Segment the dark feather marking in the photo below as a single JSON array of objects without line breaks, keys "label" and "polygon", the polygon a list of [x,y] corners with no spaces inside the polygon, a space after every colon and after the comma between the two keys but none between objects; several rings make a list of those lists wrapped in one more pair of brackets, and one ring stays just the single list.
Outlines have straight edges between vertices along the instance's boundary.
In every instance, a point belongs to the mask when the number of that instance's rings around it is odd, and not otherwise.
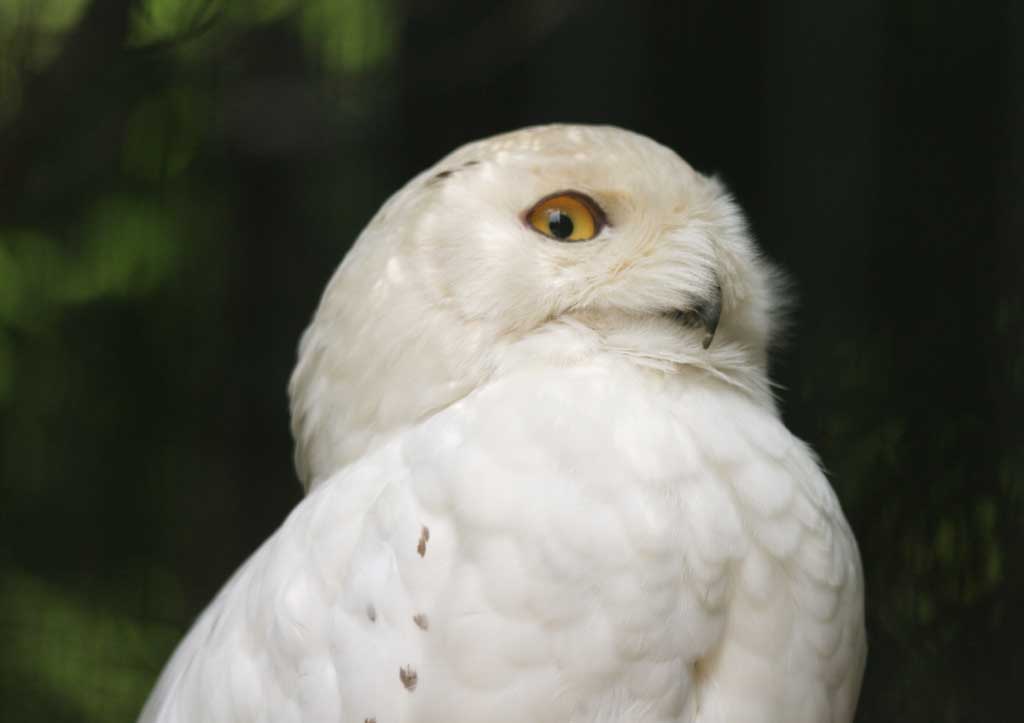
[{"label": "dark feather marking", "polygon": [[399,673],[401,682],[408,691],[414,691],[418,682],[418,673],[410,666],[401,667]]},{"label": "dark feather marking", "polygon": [[427,616],[424,614],[420,613],[413,616],[413,620],[418,627],[425,631],[429,629],[429,622]]},{"label": "dark feather marking", "polygon": [[430,537],[429,529],[425,526],[421,527],[421,532],[417,547],[417,551],[420,556],[424,558],[426,551],[426,545]]}]

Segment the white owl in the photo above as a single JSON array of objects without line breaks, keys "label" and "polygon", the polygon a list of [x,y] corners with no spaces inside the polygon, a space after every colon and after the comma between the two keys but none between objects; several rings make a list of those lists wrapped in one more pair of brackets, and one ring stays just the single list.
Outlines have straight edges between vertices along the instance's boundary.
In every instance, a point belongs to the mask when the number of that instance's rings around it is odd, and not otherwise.
[{"label": "white owl", "polygon": [[771,393],[765,361],[778,314],[778,276],[755,248],[739,210],[719,183],[697,173],[670,150],[638,134],[608,127],[557,125],[526,129],[463,146],[392,196],[366,228],[331,281],[302,343],[290,390],[297,465],[308,494],[279,529],[234,575],[178,648],[141,715],[142,722],[317,721],[337,723],[848,722],[853,718],[866,653],[862,574],[855,540],[813,454],[782,425]]}]

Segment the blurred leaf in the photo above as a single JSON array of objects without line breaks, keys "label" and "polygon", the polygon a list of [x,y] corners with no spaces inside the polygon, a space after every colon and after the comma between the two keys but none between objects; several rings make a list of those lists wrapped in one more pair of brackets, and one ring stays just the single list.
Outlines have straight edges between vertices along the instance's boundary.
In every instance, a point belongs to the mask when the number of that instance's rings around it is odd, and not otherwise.
[{"label": "blurred leaf", "polygon": [[392,58],[398,45],[398,25],[395,8],[391,0],[312,0],[303,6],[300,18],[301,33],[307,49],[329,73],[356,74],[371,70]]},{"label": "blurred leaf", "polygon": [[153,43],[172,41],[201,27],[212,19],[220,7],[220,0],[142,0],[134,9],[131,20],[128,42],[129,46],[145,46]]},{"label": "blurred leaf", "polygon": [[68,264],[63,251],[55,241],[36,229],[9,229],[0,231],[0,281],[6,286],[0,294],[0,321],[20,329],[31,329],[40,327],[51,319],[55,302],[55,291],[61,287],[67,272]]},{"label": "blurred leaf", "polygon": [[16,116],[21,108],[23,80],[21,75],[24,70],[40,71],[52,62],[62,47],[64,37],[77,23],[88,5],[88,0],[0,0],[0,127]]},{"label": "blurred leaf", "polygon": [[62,33],[71,29],[78,22],[88,5],[90,0],[22,0],[22,6],[33,8],[29,14],[35,27],[54,33]]},{"label": "blurred leaf", "polygon": [[294,9],[300,0],[224,0],[223,6],[226,15],[237,21],[248,23],[267,23],[278,19]]},{"label": "blurred leaf", "polygon": [[194,155],[202,137],[208,111],[206,105],[194,90],[187,88],[175,88],[156,98],[145,101],[133,112],[128,122],[122,147],[122,165],[127,173],[146,180],[155,181],[163,180],[177,175],[187,168]]},{"label": "blurred leaf", "polygon": [[[17,664],[17,669],[3,669],[3,687],[8,687],[16,675],[34,688],[59,697],[60,708],[72,711],[83,721],[124,721],[134,719],[153,683],[154,674],[181,634],[179,627],[165,622],[134,619],[122,610],[107,609],[29,575],[4,568],[0,573],[0,581],[4,594],[0,607],[0,624],[3,628],[6,654],[0,658],[1,665]],[[164,580],[152,590],[180,600],[181,592],[169,587],[164,574]],[[13,690],[7,689],[4,709],[16,711]]]},{"label": "blurred leaf", "polygon": [[81,17],[88,5],[89,0],[0,0],[0,30],[9,32],[14,31],[37,30],[55,33],[67,32]]},{"label": "blurred leaf", "polygon": [[164,209],[152,200],[119,195],[103,198],[94,208],[85,226],[85,241],[82,255],[70,268],[60,292],[61,298],[67,301],[82,302],[106,295],[129,296],[146,293],[152,290],[172,273],[176,267],[179,255],[172,220]]}]

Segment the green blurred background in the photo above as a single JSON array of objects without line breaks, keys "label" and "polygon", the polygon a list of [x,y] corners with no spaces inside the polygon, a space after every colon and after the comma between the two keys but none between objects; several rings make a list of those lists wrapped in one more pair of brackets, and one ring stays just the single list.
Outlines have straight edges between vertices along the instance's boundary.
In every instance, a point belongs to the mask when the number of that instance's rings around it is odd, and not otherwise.
[{"label": "green blurred background", "polygon": [[534,1],[489,3],[453,0],[0,0],[0,721],[124,721],[133,718],[175,642],[228,575],[301,498],[291,463],[285,390],[297,339],[334,267],[377,206],[412,174],[464,141],[527,124],[558,120],[614,123],[652,135],[734,188],[767,252],[791,271],[801,299],[790,341],[776,361],[787,423],[820,452],[860,540],[866,567],[871,648],[859,721],[987,721],[1019,719],[1019,693],[1024,687],[1023,453],[1020,411],[1024,389],[1024,4],[894,0],[839,4],[805,0],[756,6],[700,0],[679,3]]}]

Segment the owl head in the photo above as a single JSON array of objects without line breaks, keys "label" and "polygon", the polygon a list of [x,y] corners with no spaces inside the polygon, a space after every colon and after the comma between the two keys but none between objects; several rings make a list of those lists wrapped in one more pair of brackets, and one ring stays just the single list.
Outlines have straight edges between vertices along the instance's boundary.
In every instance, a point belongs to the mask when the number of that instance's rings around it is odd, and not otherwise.
[{"label": "owl head", "polygon": [[301,345],[290,389],[298,471],[308,488],[407,424],[431,415],[517,363],[573,363],[599,353],[622,354],[663,374],[703,374],[744,387],[770,404],[765,359],[780,317],[781,277],[756,249],[740,211],[718,180],[701,175],[669,149],[641,135],[611,127],[552,125],[525,129],[464,145],[418,176],[388,200],[358,239],[330,282]]}]

